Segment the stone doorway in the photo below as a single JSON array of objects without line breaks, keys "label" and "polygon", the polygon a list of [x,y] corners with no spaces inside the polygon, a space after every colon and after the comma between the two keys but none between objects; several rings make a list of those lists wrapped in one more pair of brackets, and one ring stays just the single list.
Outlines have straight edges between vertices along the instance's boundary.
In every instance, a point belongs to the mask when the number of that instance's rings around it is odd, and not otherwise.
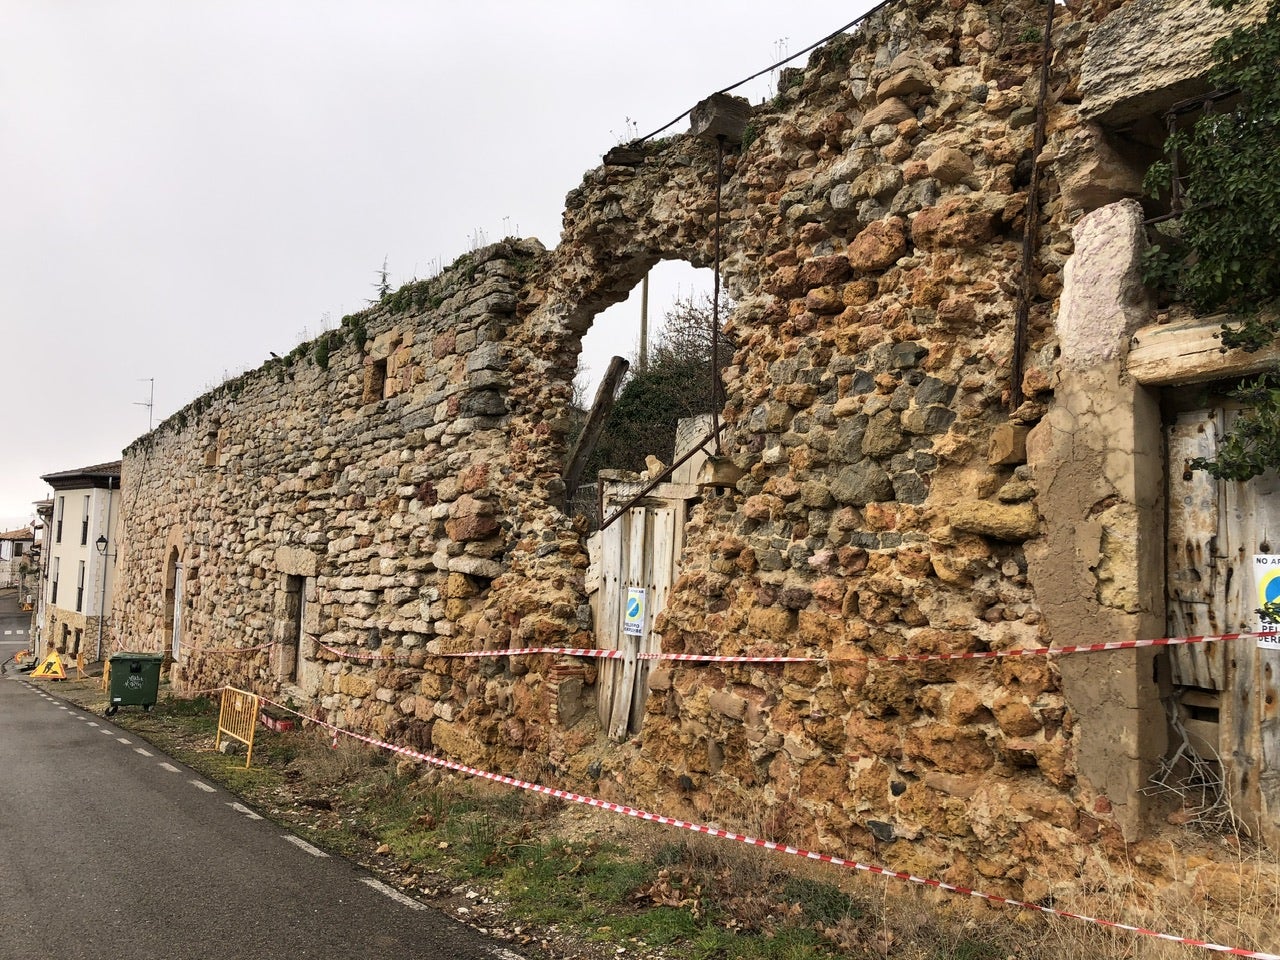
[{"label": "stone doorway", "polygon": [[175,546],[170,548],[166,559],[164,577],[164,629],[167,640],[168,652],[172,661],[177,661],[181,651],[182,619],[182,590],[183,566],[180,560],[179,549]]}]

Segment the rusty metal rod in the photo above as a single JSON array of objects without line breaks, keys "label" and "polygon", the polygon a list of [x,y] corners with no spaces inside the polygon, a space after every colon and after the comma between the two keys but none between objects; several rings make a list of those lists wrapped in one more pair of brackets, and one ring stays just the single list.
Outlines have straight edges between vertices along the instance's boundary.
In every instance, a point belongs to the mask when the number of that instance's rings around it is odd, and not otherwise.
[{"label": "rusty metal rod", "polygon": [[722,133],[717,138],[717,159],[713,258],[714,262],[710,369],[711,379],[711,412],[716,455],[721,453],[719,434],[719,411],[723,402],[719,368],[719,314],[721,258],[722,198],[723,164],[725,137]]},{"label": "rusty metal rod", "polygon": [[1044,147],[1047,118],[1047,100],[1049,83],[1051,78],[1052,31],[1056,2],[1049,0],[1044,33],[1039,94],[1038,96],[1031,173],[1024,216],[1024,233],[1022,255],[1022,275],[1016,312],[1010,376],[1010,410],[1016,410],[1023,403],[1022,380],[1024,375],[1035,255],[1039,231],[1040,170],[1038,159]]},{"label": "rusty metal rod", "polygon": [[1240,92],[1240,88],[1235,86],[1219,89],[1174,103],[1166,111],[1165,117],[1174,116],[1204,108],[1208,105],[1234,96]]}]

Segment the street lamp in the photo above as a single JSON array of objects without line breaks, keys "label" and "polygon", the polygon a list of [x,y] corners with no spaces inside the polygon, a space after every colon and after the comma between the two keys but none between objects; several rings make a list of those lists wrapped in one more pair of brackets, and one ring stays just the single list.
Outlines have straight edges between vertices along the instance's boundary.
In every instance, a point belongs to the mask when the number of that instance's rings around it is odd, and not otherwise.
[{"label": "street lamp", "polygon": [[[103,626],[105,618],[105,607],[108,569],[108,565],[104,562],[103,567],[99,609],[98,630],[97,659],[101,661],[103,653]],[[108,540],[104,534],[98,537],[95,542],[95,547],[99,555],[105,560],[108,556]]]}]

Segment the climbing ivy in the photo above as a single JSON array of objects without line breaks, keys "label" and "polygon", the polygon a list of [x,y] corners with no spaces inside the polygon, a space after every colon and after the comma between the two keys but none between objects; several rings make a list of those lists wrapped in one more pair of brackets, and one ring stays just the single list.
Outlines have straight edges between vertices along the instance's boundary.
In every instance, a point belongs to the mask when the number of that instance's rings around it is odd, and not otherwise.
[{"label": "climbing ivy", "polygon": [[[1231,316],[1222,333],[1223,346],[1256,351],[1276,341],[1280,329],[1280,225],[1280,82],[1280,0],[1272,0],[1263,20],[1251,26],[1238,28],[1215,44],[1209,82],[1213,89],[1238,89],[1239,96],[1226,111],[1206,111],[1191,127],[1175,132],[1165,144],[1166,158],[1148,170],[1147,189],[1171,184],[1175,153],[1184,182],[1185,209],[1170,236],[1152,246],[1143,262],[1147,281],[1203,313],[1225,311]],[[1252,408],[1238,419],[1231,435],[1223,440],[1217,460],[1198,459],[1192,465],[1220,478],[1244,480],[1280,465],[1280,372],[1265,374],[1242,387],[1236,394]],[[1240,0],[1210,0],[1213,6],[1230,11]]]}]

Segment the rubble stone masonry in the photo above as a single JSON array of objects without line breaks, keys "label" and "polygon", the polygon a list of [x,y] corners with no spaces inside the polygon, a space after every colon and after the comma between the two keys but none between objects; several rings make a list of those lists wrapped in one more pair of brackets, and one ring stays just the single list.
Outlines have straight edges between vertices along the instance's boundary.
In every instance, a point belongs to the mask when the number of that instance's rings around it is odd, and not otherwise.
[{"label": "rubble stone masonry", "polygon": [[[712,265],[717,145],[682,135],[612,151],[568,196],[559,246],[511,239],[465,256],[438,277],[407,286],[315,342],[213,390],[126,450],[120,567],[113,620],[128,647],[168,648],[178,620],[176,678],[194,690],[231,682],[290,699],[338,723],[494,770],[682,816],[748,828],[771,838],[1033,899],[1077,881],[1090,858],[1140,835],[1149,812],[1137,791],[1162,749],[1159,693],[1135,655],[1086,670],[1041,658],[913,663],[867,662],[878,655],[996,650],[1159,636],[1160,551],[1149,543],[1145,445],[1146,402],[1121,388],[1132,296],[1116,293],[1118,321],[1056,327],[1077,223],[1092,210],[1113,226],[1140,178],[1108,131],[1081,119],[1080,60],[1104,7],[1060,7],[1054,24],[1044,151],[1033,156],[1045,4],[904,0],[815,52],[805,69],[782,73],[778,99],[754,109],[743,145],[724,155],[722,263],[737,353],[726,375],[724,452],[746,473],[735,489],[696,505],[687,527],[683,571],[656,626],[666,652],[814,656],[814,665],[654,666],[642,735],[612,744],[589,709],[598,663],[548,655],[461,660],[440,653],[532,645],[595,646],[584,581],[588,560],[583,533],[563,511],[563,468],[577,352],[594,315],[625,296],[660,259]],[[1025,217],[1038,217],[1021,407],[1009,408]],[[1105,401],[1126,412],[1130,440],[1108,435]],[[1027,209],[1033,163],[1042,173],[1038,206]],[[1071,369],[1059,363],[1059,342],[1071,340]],[[1131,271],[1098,271],[1119,289]]]}]

